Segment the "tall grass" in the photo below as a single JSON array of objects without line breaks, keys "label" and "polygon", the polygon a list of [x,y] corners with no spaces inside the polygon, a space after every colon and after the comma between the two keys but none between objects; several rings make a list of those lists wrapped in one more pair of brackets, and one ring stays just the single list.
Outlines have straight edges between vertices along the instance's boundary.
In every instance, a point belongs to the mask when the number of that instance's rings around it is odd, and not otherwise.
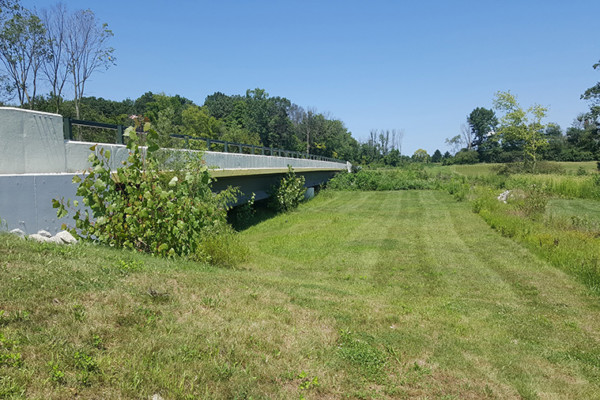
[{"label": "tall grass", "polygon": [[600,175],[596,174],[587,176],[549,175],[542,175],[520,174],[511,176],[506,182],[506,188],[525,188],[535,185],[541,188],[549,194],[567,198],[596,199],[600,199]]}]

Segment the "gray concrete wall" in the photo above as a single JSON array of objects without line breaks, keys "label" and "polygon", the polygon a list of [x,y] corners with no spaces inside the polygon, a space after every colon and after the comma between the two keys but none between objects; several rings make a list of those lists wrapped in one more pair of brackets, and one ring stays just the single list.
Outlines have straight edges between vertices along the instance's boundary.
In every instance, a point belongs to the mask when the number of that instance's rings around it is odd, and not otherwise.
[{"label": "gray concrete wall", "polygon": [[0,175],[0,230],[10,230],[18,228],[29,234],[34,233],[42,229],[46,230],[53,234],[57,233],[63,223],[73,226],[75,221],[66,217],[60,220],[56,216],[56,210],[52,208],[52,199],[59,199],[63,198],[75,200],[77,186],[72,183],[72,179],[75,174],[22,174],[8,175]]},{"label": "gray concrete wall", "polygon": [[12,108],[0,107],[0,174],[31,173],[64,172],[65,163],[65,149],[63,135],[63,124],[62,116],[55,114],[36,112]]},{"label": "gray concrete wall", "polygon": [[[90,142],[65,141],[63,134],[63,120],[61,115],[4,107],[0,107],[0,174],[45,173],[74,173],[83,171],[91,165],[87,160],[90,152],[89,148],[95,144]],[[347,164],[343,163],[284,157],[216,152],[205,152],[203,157],[207,165],[220,169],[250,169],[287,168],[288,164],[295,168],[337,169],[342,170],[349,168]],[[127,159],[128,151],[124,145],[110,144],[99,144],[96,150],[103,148],[111,151],[111,166],[113,170],[121,166],[121,162]]]}]

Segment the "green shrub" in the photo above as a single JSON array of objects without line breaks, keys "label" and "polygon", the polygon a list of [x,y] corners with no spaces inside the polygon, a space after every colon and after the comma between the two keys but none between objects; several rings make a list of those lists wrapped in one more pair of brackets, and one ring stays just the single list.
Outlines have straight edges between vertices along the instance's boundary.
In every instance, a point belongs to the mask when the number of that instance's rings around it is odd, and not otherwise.
[{"label": "green shrub", "polygon": [[295,208],[304,200],[306,189],[304,186],[305,180],[304,176],[296,176],[291,166],[288,166],[288,172],[280,181],[278,185],[272,188],[271,199],[270,203],[271,207],[278,211],[286,212]]},{"label": "green shrub", "polygon": [[[73,217],[82,238],[111,246],[127,248],[163,256],[186,255],[195,255],[200,244],[215,231],[220,231],[226,223],[227,204],[235,200],[236,190],[230,189],[214,195],[211,190],[211,177],[199,154],[190,153],[186,155],[181,167],[172,172],[173,166],[158,161],[157,133],[151,130],[147,137],[148,146],[144,155],[138,145],[139,141],[135,131],[130,130],[128,143],[129,157],[115,173],[111,172],[109,161],[111,156],[108,150],[101,149],[96,152],[96,146],[91,147],[92,152],[89,157],[92,166],[82,181],[78,175],[73,178],[73,183],[79,183],[77,195],[83,197],[83,202],[90,210],[77,209],[77,202],[72,202],[76,209]],[[66,216],[70,202],[52,200],[59,217]]]},{"label": "green shrub", "polygon": [[334,190],[350,190],[373,191],[424,189],[437,189],[441,187],[443,182],[447,181],[450,177],[440,173],[436,176],[431,176],[423,166],[413,165],[401,168],[368,170],[366,169],[361,170],[356,173],[347,173],[345,172],[338,174],[328,182],[327,187]]}]

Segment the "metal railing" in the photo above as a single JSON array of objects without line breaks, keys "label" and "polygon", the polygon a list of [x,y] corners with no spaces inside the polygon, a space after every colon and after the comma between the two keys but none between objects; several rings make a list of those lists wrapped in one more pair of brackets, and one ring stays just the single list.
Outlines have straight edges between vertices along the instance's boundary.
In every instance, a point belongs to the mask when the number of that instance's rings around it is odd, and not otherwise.
[{"label": "metal railing", "polygon": [[[211,151],[215,147],[221,147],[225,153],[232,153],[256,155],[262,155],[294,158],[298,158],[341,163],[345,163],[346,161],[328,157],[301,152],[269,147],[247,144],[231,142],[221,140],[176,134],[173,134],[169,137],[184,140],[184,149],[190,149],[190,141],[195,141],[204,142],[206,147],[205,151]],[[73,131],[73,125],[78,126],[116,130],[115,144],[125,144],[125,139],[123,134],[126,127],[121,125],[102,123],[75,119],[63,117],[63,131],[65,140],[74,140]]]}]

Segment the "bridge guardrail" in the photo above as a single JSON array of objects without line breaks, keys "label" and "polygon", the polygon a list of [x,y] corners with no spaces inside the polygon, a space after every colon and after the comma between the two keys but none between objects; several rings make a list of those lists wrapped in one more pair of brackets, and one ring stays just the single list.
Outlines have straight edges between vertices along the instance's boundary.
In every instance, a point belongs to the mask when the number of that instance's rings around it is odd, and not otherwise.
[{"label": "bridge guardrail", "polygon": [[[301,152],[270,147],[231,142],[208,138],[202,138],[188,135],[170,134],[170,138],[180,139],[184,140],[184,149],[190,149],[190,140],[204,142],[206,146],[206,150],[211,152],[214,145],[222,145],[224,153],[242,153],[246,150],[252,155],[257,155],[257,151],[261,155],[285,157],[309,159],[313,160],[345,163],[346,161],[328,157]],[[72,125],[87,127],[116,130],[115,141],[116,144],[125,144],[124,132],[126,127],[122,125],[94,122],[63,117],[63,131],[65,140],[74,140]]]}]

